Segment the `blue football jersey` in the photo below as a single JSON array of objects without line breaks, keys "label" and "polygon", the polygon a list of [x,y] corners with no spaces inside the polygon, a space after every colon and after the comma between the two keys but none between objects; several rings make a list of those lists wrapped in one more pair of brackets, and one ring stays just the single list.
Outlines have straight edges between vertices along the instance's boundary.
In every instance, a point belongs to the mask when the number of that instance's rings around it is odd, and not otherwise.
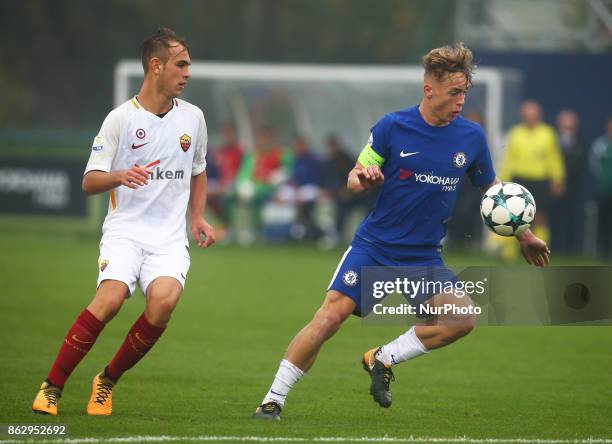
[{"label": "blue football jersey", "polygon": [[474,186],[481,187],[493,182],[495,173],[485,135],[480,126],[459,116],[446,126],[436,127],[426,124],[418,109],[418,105],[410,108],[385,115],[372,129],[368,144],[384,161],[382,171],[385,177],[382,188],[373,210],[364,220],[356,232],[354,241],[362,245],[370,245],[385,252],[388,256],[400,260],[416,256],[435,256],[441,253],[441,241],[446,233],[446,225],[451,216],[461,180],[467,174]]}]

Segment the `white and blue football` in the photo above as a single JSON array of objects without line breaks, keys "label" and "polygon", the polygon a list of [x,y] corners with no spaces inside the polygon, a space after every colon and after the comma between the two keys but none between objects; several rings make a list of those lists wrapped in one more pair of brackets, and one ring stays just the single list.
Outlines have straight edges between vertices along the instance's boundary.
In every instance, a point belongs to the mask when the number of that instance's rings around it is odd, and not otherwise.
[{"label": "white and blue football", "polygon": [[504,182],[493,185],[486,191],[481,200],[480,211],[482,219],[486,226],[492,231],[501,236],[513,236],[520,233],[528,228],[533,220],[536,212],[536,206],[535,201],[532,195],[526,188],[519,184],[510,182]]}]

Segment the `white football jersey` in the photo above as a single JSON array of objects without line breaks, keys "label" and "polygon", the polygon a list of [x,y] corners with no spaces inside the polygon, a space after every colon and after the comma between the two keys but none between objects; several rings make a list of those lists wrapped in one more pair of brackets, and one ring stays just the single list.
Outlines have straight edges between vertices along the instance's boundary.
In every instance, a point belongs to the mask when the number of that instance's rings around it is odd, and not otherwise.
[{"label": "white football jersey", "polygon": [[182,100],[174,99],[172,109],[161,118],[144,109],[134,97],[109,113],[93,143],[90,157],[85,172],[96,170],[107,172],[132,168],[135,164],[148,168],[151,173],[147,184],[135,190],[122,185],[110,191],[109,209],[103,225],[103,238],[126,238],[148,247],[159,249],[177,242],[187,243],[185,217],[189,201],[191,177],[202,173],[206,166],[207,129],[203,113],[199,108]]}]

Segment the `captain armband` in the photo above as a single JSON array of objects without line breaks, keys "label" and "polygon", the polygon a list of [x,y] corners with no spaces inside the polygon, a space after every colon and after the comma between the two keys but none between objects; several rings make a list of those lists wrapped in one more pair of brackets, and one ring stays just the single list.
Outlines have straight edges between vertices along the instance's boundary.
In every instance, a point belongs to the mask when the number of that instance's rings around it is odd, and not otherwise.
[{"label": "captain armband", "polygon": [[381,156],[368,144],[363,149],[360,154],[358,158],[358,162],[365,167],[371,166],[375,165],[381,168],[385,164],[385,159]]}]

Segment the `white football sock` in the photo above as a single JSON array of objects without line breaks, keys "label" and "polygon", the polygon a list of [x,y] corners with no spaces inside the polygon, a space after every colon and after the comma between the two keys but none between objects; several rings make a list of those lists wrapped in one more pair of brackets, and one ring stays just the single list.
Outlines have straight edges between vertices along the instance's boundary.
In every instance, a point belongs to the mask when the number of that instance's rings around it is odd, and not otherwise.
[{"label": "white football sock", "polygon": [[412,359],[428,352],[417,336],[415,330],[415,325],[410,330],[387,344],[381,347],[375,357],[384,364],[388,366],[397,364],[404,361]]},{"label": "white football sock", "polygon": [[272,401],[278,403],[281,407],[283,406],[287,395],[293,387],[301,378],[304,374],[304,372],[289,361],[285,359],[283,359],[280,364],[274,380],[270,389],[264,398],[261,404],[265,404]]}]

